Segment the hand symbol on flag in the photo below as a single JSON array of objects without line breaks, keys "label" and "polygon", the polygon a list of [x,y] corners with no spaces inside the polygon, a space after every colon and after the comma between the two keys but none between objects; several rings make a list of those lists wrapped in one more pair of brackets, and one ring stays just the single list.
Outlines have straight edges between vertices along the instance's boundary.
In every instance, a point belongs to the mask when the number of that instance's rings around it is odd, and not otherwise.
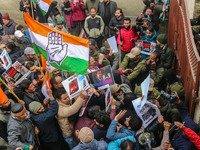
[{"label": "hand symbol on flag", "polygon": [[59,66],[61,65],[62,61],[66,58],[67,54],[68,46],[67,44],[63,44],[63,39],[62,34],[57,33],[53,31],[48,34],[48,44],[46,50],[47,50],[48,58],[49,63],[55,63]]}]

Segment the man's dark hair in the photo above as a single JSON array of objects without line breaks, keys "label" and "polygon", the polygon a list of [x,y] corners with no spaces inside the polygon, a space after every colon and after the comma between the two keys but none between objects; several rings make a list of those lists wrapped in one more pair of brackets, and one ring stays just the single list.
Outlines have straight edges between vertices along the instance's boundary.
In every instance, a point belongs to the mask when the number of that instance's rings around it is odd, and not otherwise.
[{"label": "man's dark hair", "polygon": [[29,69],[34,66],[34,62],[30,61],[29,60],[25,66],[28,70]]},{"label": "man's dark hair", "polygon": [[152,10],[153,13],[153,9],[152,7],[148,7],[145,9],[145,13],[147,9],[148,9]]},{"label": "man's dark hair", "polygon": [[121,12],[123,16],[123,12],[121,8],[117,8],[115,11],[115,12],[119,10],[120,12],[120,14]]},{"label": "man's dark hair", "polygon": [[131,23],[131,19],[129,17],[125,17],[124,20],[125,21],[129,21],[129,23]]},{"label": "man's dark hair", "polygon": [[6,48],[7,47],[13,51],[13,50],[17,49],[17,47],[14,42],[9,42],[6,44]]},{"label": "man's dark hair", "polygon": [[38,71],[34,73],[34,79],[37,80],[38,80],[39,76],[40,74],[41,76],[41,72],[39,71]]},{"label": "man's dark hair", "polygon": [[141,128],[142,124],[142,120],[135,114],[133,114],[132,113],[131,118],[129,122],[129,125],[133,131],[137,131]]},{"label": "man's dark hair", "polygon": [[54,13],[54,17],[58,16],[56,15],[61,15],[59,11],[55,11]]},{"label": "man's dark hair", "polygon": [[23,91],[26,91],[24,90],[28,89],[29,86],[32,82],[30,80],[26,79],[22,81],[20,85]]},{"label": "man's dark hair", "polygon": [[14,104],[11,108],[11,112],[13,113],[17,113],[21,112],[24,108],[22,104],[18,103]]},{"label": "man's dark hair", "polygon": [[156,59],[157,57],[160,61],[161,53],[157,51],[153,51],[155,52],[152,52],[152,54],[156,55]]},{"label": "man's dark hair", "polygon": [[86,117],[88,117],[90,119],[94,119],[95,114],[98,112],[99,112],[100,108],[100,106],[99,105],[96,105],[86,108]]},{"label": "man's dark hair", "polygon": [[103,124],[106,129],[108,129],[109,126],[111,122],[110,116],[105,112],[97,112],[94,117],[99,124]]},{"label": "man's dark hair", "polygon": [[66,90],[63,88],[62,88],[58,90],[57,91],[55,95],[56,99],[60,99],[62,95],[66,93]]},{"label": "man's dark hair", "polygon": [[127,150],[127,149],[129,146],[131,150],[134,150],[135,148],[135,143],[128,139],[124,140],[123,140],[120,145],[120,150]]},{"label": "man's dark hair", "polygon": [[95,7],[91,7],[90,10],[90,12],[93,8],[96,12],[97,11]]},{"label": "man's dark hair", "polygon": [[20,30],[24,28],[22,25],[18,25],[17,28],[17,30]]},{"label": "man's dark hair", "polygon": [[154,32],[155,29],[154,28],[152,25],[149,25],[147,29],[148,30],[151,32]]},{"label": "man's dark hair", "polygon": [[55,84],[57,84],[56,77],[60,75],[55,75],[57,76],[52,76],[50,80],[50,82],[52,86]]}]

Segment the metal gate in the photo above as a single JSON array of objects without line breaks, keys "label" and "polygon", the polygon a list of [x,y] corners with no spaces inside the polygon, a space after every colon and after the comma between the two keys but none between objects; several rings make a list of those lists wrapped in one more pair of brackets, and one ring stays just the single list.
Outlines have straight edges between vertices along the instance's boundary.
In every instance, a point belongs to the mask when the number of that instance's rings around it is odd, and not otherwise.
[{"label": "metal gate", "polygon": [[194,105],[197,95],[197,91],[199,79],[200,62],[200,58],[195,45],[194,41],[189,17],[189,13],[186,0],[171,0],[170,3],[170,8],[168,24],[168,43],[170,46],[174,51],[176,55],[176,69],[178,70],[178,74],[182,77],[184,84],[186,98],[189,99],[189,111],[192,117],[194,114]]}]

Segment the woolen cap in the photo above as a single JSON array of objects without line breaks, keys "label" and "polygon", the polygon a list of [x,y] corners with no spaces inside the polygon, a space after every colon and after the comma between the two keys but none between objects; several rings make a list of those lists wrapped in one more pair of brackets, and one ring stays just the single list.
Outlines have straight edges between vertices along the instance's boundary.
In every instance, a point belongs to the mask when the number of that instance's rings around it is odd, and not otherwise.
[{"label": "woolen cap", "polygon": [[30,112],[34,113],[32,114],[37,114],[38,111],[41,105],[42,104],[36,101],[34,101],[29,104],[29,108]]},{"label": "woolen cap", "polygon": [[167,42],[167,35],[165,34],[159,34],[157,37],[157,41],[158,41],[162,44],[166,44]]},{"label": "woolen cap", "polygon": [[14,34],[16,38],[17,37],[22,37],[24,35],[20,30],[16,30]]},{"label": "woolen cap", "polygon": [[88,144],[92,142],[94,139],[94,134],[92,130],[88,127],[84,127],[80,129],[82,130],[79,131],[79,137],[80,141],[84,144]]},{"label": "woolen cap", "polygon": [[2,18],[3,19],[10,20],[9,14],[7,13],[5,13]]},{"label": "woolen cap", "polygon": [[14,104],[11,108],[11,112],[15,114],[22,112],[22,111],[24,108],[22,104],[18,103]]},{"label": "woolen cap", "polygon": [[57,23],[58,25],[63,24],[64,24],[64,19],[62,17],[58,17],[57,19]]},{"label": "woolen cap", "polygon": [[141,54],[141,50],[139,48],[135,47],[134,48],[133,47],[131,51],[128,55],[129,58],[133,58]]},{"label": "woolen cap", "polygon": [[118,90],[119,92],[120,86],[119,84],[114,84],[114,85],[110,87],[111,94],[113,94],[117,92]]},{"label": "woolen cap", "polygon": [[28,47],[24,50],[24,54],[28,55],[29,53],[29,55],[34,54],[35,54],[34,49],[30,47]]}]

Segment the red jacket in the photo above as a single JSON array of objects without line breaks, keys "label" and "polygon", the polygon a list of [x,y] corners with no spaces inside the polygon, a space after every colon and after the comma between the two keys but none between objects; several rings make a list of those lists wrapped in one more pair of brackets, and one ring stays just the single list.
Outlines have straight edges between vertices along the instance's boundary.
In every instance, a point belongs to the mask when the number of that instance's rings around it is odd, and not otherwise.
[{"label": "red jacket", "polygon": [[184,127],[183,129],[184,135],[186,135],[190,141],[194,143],[195,146],[199,149],[200,149],[200,136],[195,133],[194,131],[189,128]]},{"label": "red jacket", "polygon": [[[70,4],[70,5],[72,9],[72,21],[81,21],[85,20],[86,16],[85,11],[85,5],[83,0],[79,0],[78,4],[77,2],[75,7],[74,4],[74,0],[72,0]],[[83,6],[82,7],[81,9],[79,5]]]},{"label": "red jacket", "polygon": [[[118,34],[117,43],[118,45],[120,42],[121,39],[123,42],[123,48],[120,44],[120,49],[125,52],[130,52],[133,47],[135,47],[135,43],[138,39],[138,34],[132,30],[132,29],[131,25],[129,30],[125,29],[121,29],[121,36],[120,38],[120,33]],[[129,41],[133,38],[136,40],[133,42]]]}]

